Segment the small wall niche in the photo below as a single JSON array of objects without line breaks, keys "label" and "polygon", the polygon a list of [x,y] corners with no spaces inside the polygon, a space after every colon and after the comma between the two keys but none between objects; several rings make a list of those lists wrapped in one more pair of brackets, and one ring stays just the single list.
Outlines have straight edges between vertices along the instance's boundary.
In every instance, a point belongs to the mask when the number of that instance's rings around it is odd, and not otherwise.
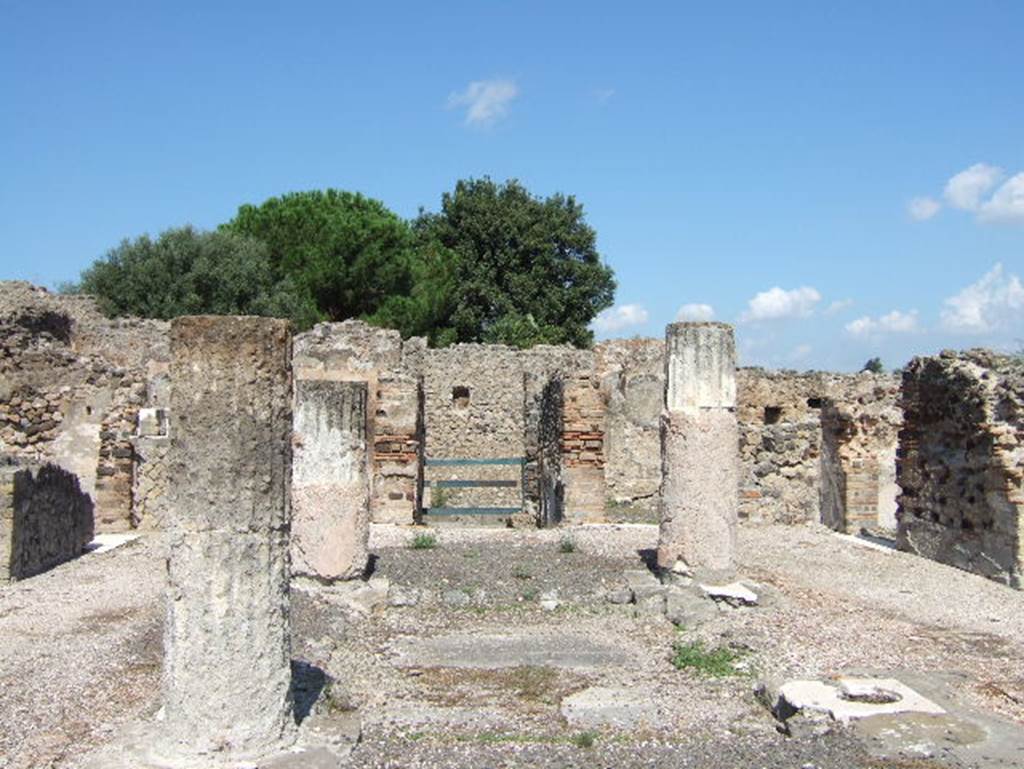
[{"label": "small wall niche", "polygon": [[763,418],[764,424],[775,424],[779,422],[781,418],[783,410],[781,407],[775,406],[766,406],[764,409]]},{"label": "small wall niche", "polygon": [[455,408],[467,408],[470,402],[471,393],[469,387],[465,386],[456,386],[452,388],[452,403]]}]

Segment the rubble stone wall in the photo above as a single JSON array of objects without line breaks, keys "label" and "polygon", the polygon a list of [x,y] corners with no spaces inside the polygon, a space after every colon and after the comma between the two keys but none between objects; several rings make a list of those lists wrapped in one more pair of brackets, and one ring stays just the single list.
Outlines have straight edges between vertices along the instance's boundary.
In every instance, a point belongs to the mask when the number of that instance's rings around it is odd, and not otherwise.
[{"label": "rubble stone wall", "polygon": [[156,321],[104,319],[89,297],[57,295],[20,281],[0,282],[0,452],[34,462],[55,462],[80,478],[81,488],[93,498],[98,531],[116,531],[131,528],[135,461],[133,443],[137,411],[151,402],[151,383],[167,373],[167,323]]},{"label": "rubble stone wall", "polygon": [[[656,504],[661,478],[659,422],[665,386],[664,341],[652,339],[609,340],[588,351],[542,346],[523,351],[497,345],[460,345],[442,350],[427,349],[422,339],[401,340],[397,333],[353,321],[323,325],[296,338],[296,376],[364,379],[371,385],[370,432],[373,443],[373,520],[410,523],[420,505],[514,507],[524,501],[526,516],[540,521],[543,499],[567,521],[602,521],[608,502]],[[742,472],[740,516],[746,520],[796,522],[821,519],[844,531],[874,524],[894,526],[896,433],[899,423],[895,380],[889,376],[778,372],[750,369],[739,371],[737,404]],[[429,467],[420,471],[420,458],[478,459],[523,456],[526,466]],[[429,480],[523,481],[523,498],[518,487],[453,489],[431,494]],[[542,475],[540,460],[540,415],[549,422],[560,417],[560,451],[556,459],[549,445]],[[557,380],[556,391],[544,389]]]},{"label": "rubble stone wall", "polygon": [[169,486],[172,481],[169,471],[169,407],[152,407],[139,409],[136,436],[133,440],[135,467],[132,494],[132,527],[156,530],[163,529],[167,519],[167,503]]},{"label": "rubble stone wall", "polygon": [[53,464],[20,467],[14,464],[0,465],[0,583],[31,577],[81,554],[92,539],[94,530],[93,505],[88,495],[82,492],[74,475]]},{"label": "rubble stone wall", "polygon": [[656,339],[623,339],[604,342],[595,347],[597,371],[606,408],[605,479],[607,498],[619,503],[646,500],[655,502],[661,482],[659,423],[664,396],[664,341]]},{"label": "rubble stone wall", "polygon": [[[427,460],[446,459],[471,459],[522,458],[526,453],[525,392],[523,360],[514,348],[497,345],[460,344],[449,348],[427,350],[422,362],[425,427],[425,456]],[[516,483],[507,487],[429,489],[424,504],[430,507],[522,507],[522,466],[513,464],[498,465],[438,466],[427,464],[424,482],[478,480]]]},{"label": "rubble stone wall", "polygon": [[898,383],[894,375],[865,373],[844,375],[816,372],[772,372],[759,369],[743,369],[739,371],[737,404],[742,465],[740,515],[743,520],[793,523],[819,520],[841,531],[858,531],[862,527],[893,526],[896,489],[892,481],[895,474],[895,447],[901,416],[897,403]]},{"label": "rubble stone wall", "polygon": [[899,489],[896,483],[896,456],[899,432],[903,417],[898,404],[899,386],[896,376],[861,374],[844,378],[832,377],[821,412],[823,443],[823,475],[829,476],[829,495],[822,498],[822,522],[839,531],[858,533],[863,529],[891,534],[896,532],[896,512]]},{"label": "rubble stone wall", "polygon": [[898,516],[898,543],[900,548],[1020,588],[1022,572],[1024,529],[1024,363],[980,350],[957,354],[945,353],[938,357],[915,358],[904,371],[902,395],[905,423],[901,433],[897,481],[901,488]]},{"label": "rubble stone wall", "polygon": [[741,369],[737,376],[737,410],[740,438],[741,477],[739,513],[741,520],[794,523],[817,519],[819,507],[821,440],[820,406],[824,398],[825,383],[816,375],[799,375],[792,372],[771,372],[758,369]]},{"label": "rubble stone wall", "polygon": [[[522,481],[524,487],[446,489],[442,501],[449,506],[524,506],[525,517],[548,520],[548,512],[572,521],[602,521],[608,504],[656,508],[661,476],[659,421],[665,386],[663,339],[625,339],[604,341],[591,351],[548,346],[522,350],[490,345],[462,345],[442,350],[427,349],[425,341],[356,321],[322,324],[294,338],[295,380],[366,381],[372,521],[411,524],[422,506],[435,504],[424,484],[423,458],[525,457],[525,465],[426,469],[429,478]],[[55,295],[25,283],[7,282],[0,294],[0,452],[35,461],[54,461],[77,475],[96,504],[97,529],[107,531],[161,525],[168,486],[176,482],[166,468],[166,435],[143,435],[139,414],[169,406],[167,322],[103,318],[89,297]],[[895,449],[899,418],[893,378],[740,370],[737,405],[742,463],[740,517],[752,521],[822,520],[837,529],[854,530],[872,524],[895,527]],[[549,428],[541,464],[541,419],[548,428],[560,420],[557,456]]]}]

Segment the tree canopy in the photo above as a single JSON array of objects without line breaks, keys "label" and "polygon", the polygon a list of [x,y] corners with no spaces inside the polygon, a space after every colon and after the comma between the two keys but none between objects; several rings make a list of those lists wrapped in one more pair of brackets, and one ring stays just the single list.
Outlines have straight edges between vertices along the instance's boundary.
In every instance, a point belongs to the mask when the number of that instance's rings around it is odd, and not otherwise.
[{"label": "tree canopy", "polygon": [[297,192],[271,198],[258,206],[242,205],[234,219],[222,226],[222,230],[256,238],[267,246],[274,279],[291,281],[299,295],[315,306],[321,319],[334,321],[371,315],[390,297],[408,295],[413,287],[412,235],[409,225],[380,202],[351,192],[328,189],[324,191]]},{"label": "tree canopy", "polygon": [[88,268],[73,290],[95,294],[106,314],[164,318],[185,314],[262,314],[290,318],[302,329],[318,321],[357,318],[399,330],[404,336],[423,335],[436,347],[458,342],[498,342],[523,347],[543,343],[589,346],[594,339],[588,325],[599,312],[612,304],[615,286],[613,275],[596,250],[596,233],[585,221],[582,206],[571,196],[534,197],[515,179],[500,185],[487,178],[458,181],[454,191],[443,195],[439,213],[423,212],[410,224],[377,201],[355,193],[331,189],[291,193],[239,208],[237,215],[214,232],[200,232],[191,227],[167,230],[154,241],[147,236],[123,243]]},{"label": "tree canopy", "polygon": [[166,319],[188,314],[254,314],[301,318],[310,316],[314,309],[305,305],[288,280],[274,280],[267,247],[260,241],[228,232],[202,232],[188,226],[165,231],[154,241],[147,234],[132,241],[126,239],[84,271],[79,282],[68,287],[71,291],[94,294],[102,311],[109,316],[135,315],[142,317]]},{"label": "tree canopy", "polygon": [[439,213],[421,213],[413,225],[420,254],[429,253],[446,262],[446,277],[425,293],[437,314],[429,318],[431,340],[441,344],[457,341],[500,342],[522,347],[540,343],[567,343],[586,348],[594,341],[589,322],[613,302],[615,283],[611,269],[604,265],[596,248],[596,234],[585,220],[582,206],[573,197],[558,194],[543,199],[533,196],[515,179],[500,185],[486,178],[458,181],[454,191],[444,194]]}]

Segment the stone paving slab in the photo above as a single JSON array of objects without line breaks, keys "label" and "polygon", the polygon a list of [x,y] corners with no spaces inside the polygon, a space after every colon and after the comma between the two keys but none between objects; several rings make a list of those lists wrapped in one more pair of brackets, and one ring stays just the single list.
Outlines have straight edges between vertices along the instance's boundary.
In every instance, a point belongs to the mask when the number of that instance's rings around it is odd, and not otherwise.
[{"label": "stone paving slab", "polygon": [[628,666],[631,658],[622,650],[608,643],[595,641],[590,637],[568,634],[557,637],[535,635],[526,632],[513,635],[472,635],[456,634],[423,638],[400,638],[391,647],[400,655],[396,663],[400,667],[445,667],[493,669],[528,666],[538,666],[571,669],[585,669]]}]

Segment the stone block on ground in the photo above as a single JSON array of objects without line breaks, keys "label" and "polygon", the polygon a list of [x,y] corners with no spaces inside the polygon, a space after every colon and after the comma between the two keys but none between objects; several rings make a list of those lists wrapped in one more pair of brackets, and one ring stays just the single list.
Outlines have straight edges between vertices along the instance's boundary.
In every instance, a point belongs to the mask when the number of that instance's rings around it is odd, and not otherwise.
[{"label": "stone block on ground", "polygon": [[619,729],[633,729],[646,726],[652,728],[660,725],[658,709],[649,692],[638,689],[626,688],[590,687],[563,699],[561,705],[561,713],[571,727],[585,729],[596,729],[608,727]]},{"label": "stone block on ground", "polygon": [[663,596],[667,589],[653,573],[646,569],[636,569],[623,572],[623,576],[626,584],[632,593],[634,602],[639,603],[653,596]]},{"label": "stone block on ground", "polygon": [[724,603],[735,608],[753,606],[759,603],[758,594],[742,582],[734,582],[723,585],[717,585],[699,584],[700,590],[710,599]]},{"label": "stone block on ground", "polygon": [[894,678],[863,678],[841,677],[834,681],[796,680],[785,682],[766,682],[760,685],[759,697],[780,721],[786,721],[798,713],[811,714],[823,714],[835,721],[845,724],[855,720],[875,716],[905,713],[942,714],[947,710]]},{"label": "stone block on ground", "polygon": [[673,586],[668,591],[666,598],[666,617],[675,625],[692,629],[718,618],[720,613],[715,603],[693,587]]}]

